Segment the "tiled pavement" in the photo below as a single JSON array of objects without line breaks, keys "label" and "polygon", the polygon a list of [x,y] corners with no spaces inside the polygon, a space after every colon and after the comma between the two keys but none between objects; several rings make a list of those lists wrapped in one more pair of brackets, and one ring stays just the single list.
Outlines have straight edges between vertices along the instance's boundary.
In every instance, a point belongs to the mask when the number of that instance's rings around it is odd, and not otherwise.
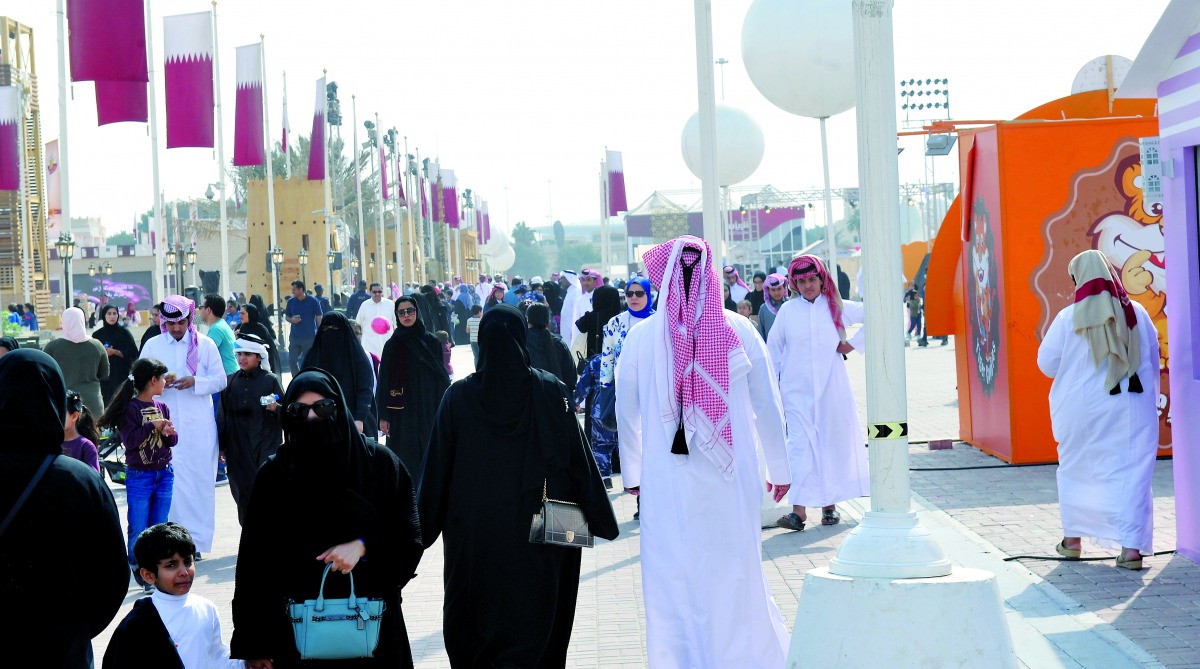
[{"label": "tiled pavement", "polygon": [[[1047,555],[1059,537],[1054,467],[1003,467],[996,469],[912,473],[914,500],[923,517],[955,563],[996,572],[1022,667],[1200,667],[1200,568],[1186,559],[1167,555],[1146,560],[1150,568],[1138,574],[1115,569],[1107,562],[1064,563],[1023,560],[1019,565],[998,560],[1009,555]],[[639,538],[632,497],[613,495],[622,536],[584,552],[577,612],[568,667],[645,667],[645,621],[640,592]],[[843,524],[831,528],[816,526],[798,534],[772,528],[763,532],[763,557],[766,576],[789,628],[797,628],[795,614],[805,571],[826,565],[869,502],[865,499],[844,505]],[[908,348],[909,418],[915,440],[957,435],[953,349],[932,341],[929,349]],[[449,667],[440,631],[442,552],[436,545],[427,551],[417,578],[404,591],[404,610],[417,667]],[[222,489],[218,493],[218,527],[215,548],[198,567],[196,592],[213,600],[221,611],[225,638],[229,639],[238,529],[232,498]],[[1168,549],[1174,546],[1174,514],[1170,461],[1161,461],[1156,472],[1156,549]],[[960,443],[951,451],[929,452],[923,444],[911,447],[913,468],[1004,465],[999,461]],[[97,657],[101,656],[113,628],[139,594],[132,589],[117,620],[95,641]],[[851,356],[850,371],[859,398],[865,386],[862,358]],[[462,374],[471,367],[466,347],[455,350],[454,367]],[[114,489],[123,512],[124,490]],[[936,624],[936,611],[926,624]]]}]

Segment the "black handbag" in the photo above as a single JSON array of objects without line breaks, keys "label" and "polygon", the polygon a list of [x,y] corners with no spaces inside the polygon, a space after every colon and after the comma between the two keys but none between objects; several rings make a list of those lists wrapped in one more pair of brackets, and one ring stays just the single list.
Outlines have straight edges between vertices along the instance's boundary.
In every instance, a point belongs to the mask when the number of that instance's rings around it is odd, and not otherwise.
[{"label": "black handbag", "polygon": [[532,520],[529,539],[531,543],[555,545],[580,548],[594,546],[594,539],[582,509],[578,504],[558,500],[548,499],[545,479],[544,481],[542,507]]},{"label": "black handbag", "polygon": [[606,386],[600,385],[595,394],[591,415],[593,422],[598,424],[606,430],[613,432],[617,431],[616,400],[616,391],[615,382]]}]

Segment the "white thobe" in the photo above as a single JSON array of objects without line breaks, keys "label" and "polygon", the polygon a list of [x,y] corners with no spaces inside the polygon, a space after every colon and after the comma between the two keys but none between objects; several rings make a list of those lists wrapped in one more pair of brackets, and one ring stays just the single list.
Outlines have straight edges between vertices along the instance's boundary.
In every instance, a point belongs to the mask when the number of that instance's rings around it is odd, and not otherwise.
[{"label": "white thobe", "polygon": [[736,283],[729,286],[731,298],[735,303],[745,300],[750,291],[748,288]]},{"label": "white thobe", "polygon": [[569,345],[573,352],[578,352],[586,357],[587,337],[574,324],[586,314],[592,311],[593,307],[594,289],[589,292],[583,292],[581,285],[573,304],[573,312],[570,320],[572,335]]},{"label": "white thobe", "polygon": [[1107,361],[1094,365],[1087,340],[1073,331],[1073,304],[1065,308],[1053,320],[1038,350],[1038,366],[1046,375],[1053,378],[1049,398],[1053,436],[1058,443],[1059,465],[1057,475],[1063,536],[1093,538],[1102,548],[1134,547],[1144,554],[1152,553],[1153,517],[1152,481],[1158,445],[1159,345],[1152,319],[1141,305],[1134,301],[1142,358],[1138,373],[1144,392],[1130,394],[1127,381],[1121,381],[1121,393],[1112,396],[1106,387]]},{"label": "white thobe", "polygon": [[[383,298],[377,303],[372,299],[362,303],[355,320],[360,325],[362,332],[361,344],[365,350],[381,358],[384,346],[396,327],[395,304],[391,299]],[[378,335],[373,326],[373,321],[377,318],[382,318],[386,320],[388,325],[387,332]]]},{"label": "white thobe", "polygon": [[783,668],[790,638],[762,570],[760,515],[761,488],[756,440],[760,441],[770,481],[783,484],[790,481],[780,399],[773,380],[770,358],[763,342],[749,321],[731,312],[722,312],[743,345],[730,353],[729,415],[733,434],[733,479],[728,481],[706,456],[698,452],[683,456],[670,453],[676,426],[662,382],[673,379],[673,358],[663,345],[661,312],[635,325],[625,339],[616,369],[618,431],[624,487],[641,487],[641,565],[649,666],[655,668],[726,669]]},{"label": "white thobe", "polygon": [[[836,351],[840,339],[825,296],[820,294],[812,304],[803,298],[790,299],[780,307],[768,336],[768,347],[777,372],[779,390],[783,400],[788,432],[787,442],[793,482],[788,499],[795,506],[822,507],[869,494],[869,472],[864,430],[860,424],[844,358]],[[862,323],[863,311],[861,303],[843,300],[843,325]],[[861,329],[850,341],[857,351],[863,351],[866,330]]]},{"label": "white thobe", "polygon": [[476,285],[475,289],[475,293],[478,298],[478,302],[481,304],[486,302],[487,298],[493,290],[493,284],[484,282]]},{"label": "white thobe", "polygon": [[[178,433],[178,443],[172,450],[172,465],[174,472],[173,496],[168,518],[190,530],[198,552],[205,553],[211,551],[215,524],[215,485],[218,455],[217,429],[211,394],[221,392],[227,385],[227,379],[216,344],[205,335],[199,335],[198,362],[194,387],[187,389],[166,389],[160,399],[169,407],[171,420]],[[167,333],[148,340],[140,357],[159,359],[179,380],[193,375],[186,365],[189,335],[185,333],[183,339],[178,341]]]},{"label": "white thobe", "polygon": [[222,640],[221,624],[217,608],[211,601],[196,595],[171,595],[155,589],[151,596],[152,602],[161,619],[185,669],[240,669],[245,666],[244,661],[230,659],[230,649]]}]

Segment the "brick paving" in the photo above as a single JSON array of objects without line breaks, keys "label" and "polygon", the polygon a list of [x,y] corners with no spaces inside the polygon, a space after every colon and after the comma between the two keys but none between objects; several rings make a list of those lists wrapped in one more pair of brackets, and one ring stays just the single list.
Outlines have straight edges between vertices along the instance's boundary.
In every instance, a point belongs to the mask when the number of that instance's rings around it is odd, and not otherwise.
[{"label": "brick paving", "polygon": [[[1200,667],[1200,567],[1184,558],[1166,555],[1147,559],[1148,568],[1139,574],[1116,569],[1106,562],[1073,563],[1021,561],[1032,579],[1045,579],[1038,587],[1052,594],[1068,615],[1096,614],[1097,633],[1119,647],[1132,641],[1159,661],[1124,660],[1120,663],[1090,661],[1084,645],[1097,643],[1093,637],[1068,639],[1073,633],[1053,631],[1057,618],[1042,618],[1035,635],[1056,653],[1018,648],[1022,667]],[[985,552],[1046,555],[1060,537],[1054,467],[1003,467],[996,469],[912,473],[914,493],[961,525],[960,532],[977,534]],[[584,552],[576,617],[568,667],[645,667],[645,617],[640,588],[640,544],[632,497],[612,494],[622,536]],[[811,527],[800,534],[772,528],[763,531],[763,560],[767,579],[789,628],[796,627],[797,604],[806,570],[827,565],[869,501],[859,500],[845,508],[841,526]],[[954,437],[958,433],[953,348],[932,342],[928,349],[907,348],[909,415],[914,440]],[[449,667],[441,634],[442,550],[437,544],[426,551],[417,577],[404,591],[404,612],[417,667]],[[213,551],[198,566],[195,592],[215,601],[221,613],[226,641],[231,636],[231,605],[239,528],[231,496],[223,489],[218,491],[218,529]],[[1174,548],[1174,513],[1170,461],[1160,461],[1155,475],[1156,549]],[[915,443],[911,448],[913,468],[1003,465],[1000,461],[959,443],[950,451],[932,452]],[[1023,610],[1022,597],[1008,598],[1010,626],[1029,616],[1053,616],[1059,611]],[[141,592],[131,585],[130,594],[117,618],[94,642],[100,658],[114,627]],[[865,386],[862,357],[851,356],[850,370],[861,410]],[[471,369],[469,349],[455,349],[454,366],[461,376]],[[117,485],[114,490],[124,515],[124,489]],[[1014,630],[1017,645],[1025,638]]]}]

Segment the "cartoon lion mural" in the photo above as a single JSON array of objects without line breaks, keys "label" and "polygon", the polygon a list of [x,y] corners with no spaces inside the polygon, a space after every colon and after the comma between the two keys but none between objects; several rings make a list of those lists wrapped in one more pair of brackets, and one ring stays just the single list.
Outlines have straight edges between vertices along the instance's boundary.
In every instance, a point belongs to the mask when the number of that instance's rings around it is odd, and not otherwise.
[{"label": "cartoon lion mural", "polygon": [[970,258],[974,289],[974,298],[971,302],[971,320],[972,342],[979,382],[985,395],[989,396],[994,392],[996,378],[999,370],[998,363],[999,341],[999,311],[997,287],[992,283],[998,279],[997,263],[994,254],[995,242],[989,213],[984,200],[981,196],[976,198],[972,206],[970,223],[971,245]]}]

